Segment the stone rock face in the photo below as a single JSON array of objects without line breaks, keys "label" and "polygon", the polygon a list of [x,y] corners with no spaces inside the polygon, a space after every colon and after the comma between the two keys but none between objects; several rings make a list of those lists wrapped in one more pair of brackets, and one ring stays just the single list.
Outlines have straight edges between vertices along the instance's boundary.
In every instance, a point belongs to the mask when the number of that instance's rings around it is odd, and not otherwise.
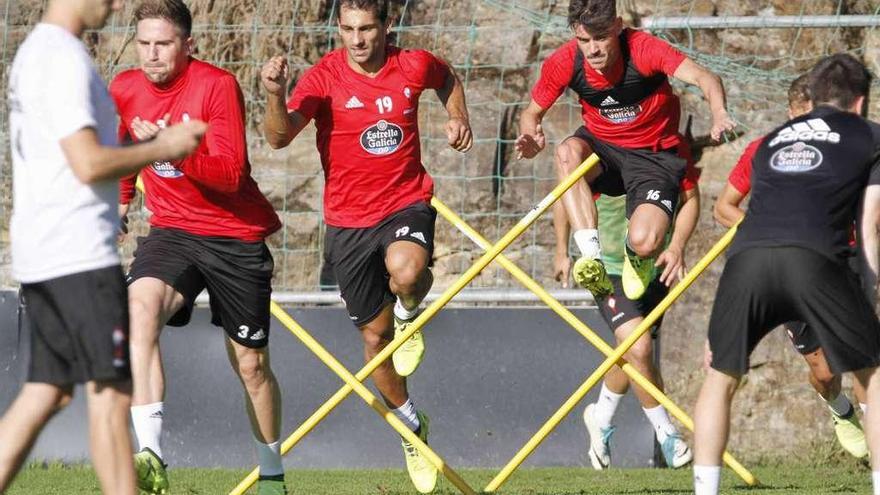
[{"label": "stone rock face", "polygon": [[[563,95],[545,118],[544,129],[552,145],[534,160],[515,161],[512,144],[517,135],[519,114],[539,73],[541,61],[571,36],[564,23],[568,5],[545,0],[427,0],[395,5],[395,35],[400,46],[430,49],[453,64],[465,84],[476,143],[470,153],[461,155],[446,146],[444,110],[431,92],[423,95],[420,115],[423,161],[436,180],[436,195],[490,240],[497,240],[556,185],[552,147],[581,125],[579,106],[570,95]],[[317,285],[324,229],[320,218],[323,180],[311,125],[286,150],[270,151],[260,135],[264,98],[259,80],[259,68],[271,55],[286,54],[295,79],[336,44],[332,1],[267,2],[256,0],[189,0],[195,19],[196,56],[236,73],[246,101],[252,172],[284,221],[284,227],[268,240],[276,259],[276,290],[314,290]],[[723,77],[732,114],[742,125],[743,135],[733,142],[700,149],[702,218],[686,253],[691,266],[724,232],[712,219],[712,205],[724,186],[727,173],[747,143],[786,119],[786,88],[791,79],[809,68],[820,56],[845,49],[862,58],[875,73],[880,72],[880,31],[868,29],[802,29],[673,30],[656,33]],[[738,395],[730,448],[745,458],[788,452],[795,447],[833,442],[827,412],[806,382],[806,367],[781,332],[774,332],[756,351],[750,376]],[[667,393],[690,412],[703,374],[700,365],[708,318],[723,260],[719,260],[670,310],[663,329],[663,366]],[[681,16],[874,14],[875,0],[658,0],[650,2],[619,0],[619,11],[631,25],[649,16]],[[106,78],[137,63],[132,40],[131,12],[137,2],[126,2],[125,12],[115,16],[107,29],[84,36]],[[548,214],[511,246],[506,255],[550,288],[558,284],[552,280],[553,230]],[[482,252],[443,219],[438,219],[434,268],[437,288],[451,284]],[[4,60],[10,63],[15,49],[45,8],[42,0],[11,1],[4,24]],[[9,275],[8,223],[11,207],[11,174],[7,136],[0,130],[4,152],[0,167],[0,283],[14,284]],[[685,116],[692,116],[692,130],[698,141],[709,132],[711,117],[699,91],[676,84]],[[504,270],[491,264],[472,284],[478,287],[520,287]],[[146,214],[137,212],[132,228],[135,235],[147,232]],[[132,234],[122,249],[129,258],[134,247]],[[6,91],[6,78],[0,79],[0,90]],[[880,109],[875,96],[872,115]],[[0,111],[6,117],[5,98]]]}]

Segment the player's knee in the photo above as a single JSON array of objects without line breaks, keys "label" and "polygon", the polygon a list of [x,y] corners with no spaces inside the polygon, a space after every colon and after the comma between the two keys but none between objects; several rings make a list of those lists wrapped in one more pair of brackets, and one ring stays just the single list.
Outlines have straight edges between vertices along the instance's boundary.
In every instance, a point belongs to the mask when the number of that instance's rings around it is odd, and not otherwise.
[{"label": "player's knee", "polygon": [[268,374],[262,354],[254,350],[253,352],[248,352],[238,356],[237,363],[237,370],[240,377],[245,386],[249,388],[261,386],[268,379]]},{"label": "player's knee", "polygon": [[627,352],[626,357],[627,361],[642,368],[645,368],[651,365],[652,359],[652,352],[653,350],[650,342],[644,343],[640,340]]},{"label": "player's knee", "polygon": [[579,154],[569,142],[565,141],[557,146],[555,150],[555,163],[558,170],[567,174],[576,169],[579,164],[580,160]]},{"label": "player's knee", "polygon": [[640,257],[650,257],[655,253],[659,246],[663,237],[652,229],[634,226],[629,231],[628,240],[630,248]]},{"label": "player's knee", "polygon": [[394,259],[387,260],[386,264],[393,288],[396,293],[402,293],[407,294],[416,292],[420,286],[426,270],[425,265],[418,260],[410,258],[398,257]]},{"label": "player's knee", "polygon": [[131,326],[135,331],[131,333],[131,337],[140,339],[144,338],[153,339],[155,338],[154,332],[145,332],[144,329],[150,329],[159,327],[159,321],[161,310],[161,301],[157,298],[145,295],[130,294],[129,299],[129,314]]},{"label": "player's knee", "polygon": [[365,329],[362,332],[362,337],[366,350],[373,355],[378,353],[387,346],[391,339],[387,334],[387,332],[383,332]]}]

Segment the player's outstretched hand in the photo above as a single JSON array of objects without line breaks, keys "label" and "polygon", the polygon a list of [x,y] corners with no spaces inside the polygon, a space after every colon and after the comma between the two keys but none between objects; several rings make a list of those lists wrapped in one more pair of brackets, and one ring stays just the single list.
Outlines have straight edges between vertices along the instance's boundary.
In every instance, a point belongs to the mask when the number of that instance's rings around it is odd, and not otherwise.
[{"label": "player's outstretched hand", "polygon": [[208,127],[205,122],[198,120],[191,120],[170,127],[163,130],[156,137],[156,141],[162,148],[166,159],[173,160],[184,158],[193,152],[198,146]]},{"label": "player's outstretched hand", "polygon": [[713,116],[713,120],[711,132],[711,138],[716,141],[721,141],[725,133],[729,132],[733,133],[735,131],[736,123],[729,115],[726,111],[723,111],[718,114]]},{"label": "player's outstretched hand", "polygon": [[683,253],[680,249],[676,249],[670,246],[659,255],[655,264],[656,267],[664,267],[662,274],[660,276],[659,281],[668,287],[671,287],[679,281],[683,279],[686,273],[686,267],[684,262]]},{"label": "player's outstretched hand", "polygon": [[542,127],[539,123],[534,134],[521,134],[515,142],[515,148],[518,160],[525,158],[527,159],[531,159],[543,150],[546,144],[546,140]]},{"label": "player's outstretched hand", "polygon": [[554,257],[554,270],[553,274],[556,281],[561,282],[562,288],[569,288],[569,282],[571,279],[571,259],[567,253],[556,253]]},{"label": "player's outstretched hand", "polygon": [[162,122],[165,123],[161,126],[159,122],[154,123],[147,120],[144,120],[137,116],[131,121],[131,131],[134,137],[138,142],[142,142],[150,140],[156,137],[159,132],[170,120],[170,114],[166,113],[163,117]]},{"label": "player's outstretched hand", "polygon": [[467,119],[459,118],[452,118],[447,121],[446,128],[447,138],[449,146],[458,151],[464,153],[472,147],[473,139],[471,128]]},{"label": "player's outstretched hand", "polygon": [[261,74],[261,78],[263,85],[269,94],[275,95],[284,98],[290,74],[289,67],[286,58],[282,56],[274,56],[262,67]]}]

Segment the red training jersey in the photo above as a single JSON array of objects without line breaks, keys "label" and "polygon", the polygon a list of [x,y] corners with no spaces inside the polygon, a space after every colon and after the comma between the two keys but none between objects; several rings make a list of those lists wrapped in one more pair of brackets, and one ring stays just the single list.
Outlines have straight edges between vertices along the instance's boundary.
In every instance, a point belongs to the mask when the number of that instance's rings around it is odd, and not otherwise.
[{"label": "red training jersey", "polygon": [[391,214],[419,201],[429,201],[433,194],[433,182],[421,162],[417,111],[421,93],[427,89],[440,89],[450,74],[449,66],[429,52],[422,50],[407,50],[388,46],[386,63],[374,78],[353,71],[347,62],[347,54],[344,48],[328,53],[314,66],[305,72],[290,96],[287,107],[308,119],[314,119],[317,130],[316,144],[320,155],[325,178],[324,201],[324,221],[329,225],[346,228],[364,228],[376,225]]},{"label": "red training jersey", "polygon": [[[260,241],[281,227],[278,216],[251,176],[245,135],[244,102],[240,88],[233,74],[192,58],[187,69],[171,83],[161,87],[150,82],[140,69],[127,70],[116,76],[110,85],[110,91],[120,113],[120,141],[135,139],[130,127],[134,118],[160,123],[160,127],[191,119],[208,122],[208,130],[197,150],[186,158],[173,162],[157,162],[143,169],[141,175],[146,191],[146,206],[152,213],[150,224],[156,227],[179,229],[195,235],[227,237],[249,242]],[[136,176],[121,180],[120,202],[127,205],[134,196]],[[170,123],[161,120],[170,113]]]},{"label": "red training jersey", "polygon": [[744,196],[749,195],[751,188],[751,181],[752,161],[759,147],[765,138],[763,136],[750,142],[745,149],[743,153],[730,173],[728,179],[731,186]]},{"label": "red training jersey", "polygon": [[[665,80],[655,92],[630,109],[632,118],[622,119],[606,118],[600,110],[581,100],[582,116],[586,127],[596,138],[609,143],[628,148],[670,149],[676,146],[683,140],[678,131],[680,120],[680,104],[669,83]],[[687,56],[659,38],[643,32],[627,29],[624,38],[628,44],[631,61],[640,75],[647,78],[661,73],[671,77]],[[570,84],[575,71],[575,60],[578,41],[573,39],[554,51],[543,63],[540,77],[531,93],[532,98],[542,109],[549,109]],[[590,86],[597,89],[608,89],[619,83],[624,75],[625,65],[622,57],[605,73],[600,73],[591,67],[584,56],[584,73]]]}]

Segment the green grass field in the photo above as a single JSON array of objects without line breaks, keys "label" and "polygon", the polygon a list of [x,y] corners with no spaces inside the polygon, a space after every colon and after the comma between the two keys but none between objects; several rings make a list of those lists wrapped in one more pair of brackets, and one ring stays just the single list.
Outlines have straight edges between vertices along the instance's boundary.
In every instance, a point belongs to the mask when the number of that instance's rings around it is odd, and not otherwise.
[{"label": "green grass field", "polygon": [[[498,493],[514,495],[656,494],[668,495],[692,493],[690,470],[633,469],[598,472],[586,469],[559,468],[519,469]],[[852,464],[827,466],[783,465],[751,467],[763,484],[755,488],[746,488],[729,469],[723,476],[723,493],[764,495],[843,494],[870,494],[870,471],[866,468]],[[293,470],[286,472],[290,495],[391,495],[416,493],[402,470]],[[22,471],[7,495],[81,495],[99,493],[94,474],[88,466],[35,466]],[[207,469],[176,469],[171,471],[172,489],[170,495],[224,495],[246,474],[244,470]],[[462,470],[462,476],[476,489],[482,488],[496,472],[488,470]],[[458,493],[450,483],[442,479],[435,493],[445,495]]]}]

